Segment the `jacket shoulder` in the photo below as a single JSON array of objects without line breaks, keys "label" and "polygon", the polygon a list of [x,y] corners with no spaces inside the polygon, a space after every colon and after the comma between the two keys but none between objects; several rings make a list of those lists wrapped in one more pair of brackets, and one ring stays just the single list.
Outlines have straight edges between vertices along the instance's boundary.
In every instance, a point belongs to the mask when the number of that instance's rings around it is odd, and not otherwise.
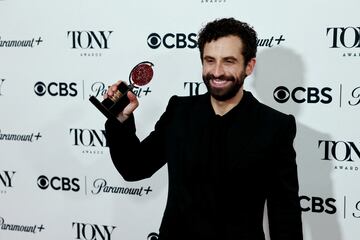
[{"label": "jacket shoulder", "polygon": [[295,117],[291,114],[285,113],[278,110],[274,108],[260,102],[256,100],[253,106],[254,119],[253,120],[258,123],[257,126],[263,126],[263,130],[266,129],[266,131],[283,132],[292,132],[294,135],[296,132],[296,122]]},{"label": "jacket shoulder", "polygon": [[295,119],[293,115],[291,114],[285,113],[278,110],[270,106],[257,101],[257,106],[256,108],[258,113],[262,115],[264,119],[279,122],[283,122],[292,121]]}]

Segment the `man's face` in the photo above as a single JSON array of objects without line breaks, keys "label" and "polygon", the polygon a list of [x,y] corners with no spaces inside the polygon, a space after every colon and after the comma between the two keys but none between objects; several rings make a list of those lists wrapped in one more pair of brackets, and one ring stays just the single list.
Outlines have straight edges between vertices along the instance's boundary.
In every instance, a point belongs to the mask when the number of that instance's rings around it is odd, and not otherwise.
[{"label": "man's face", "polygon": [[242,53],[243,44],[239,37],[235,36],[227,36],[205,44],[203,54],[203,69],[202,73],[204,82],[211,95],[216,99],[220,101],[225,101],[234,97],[242,88],[245,77],[252,72],[252,68],[244,67],[244,59]]}]

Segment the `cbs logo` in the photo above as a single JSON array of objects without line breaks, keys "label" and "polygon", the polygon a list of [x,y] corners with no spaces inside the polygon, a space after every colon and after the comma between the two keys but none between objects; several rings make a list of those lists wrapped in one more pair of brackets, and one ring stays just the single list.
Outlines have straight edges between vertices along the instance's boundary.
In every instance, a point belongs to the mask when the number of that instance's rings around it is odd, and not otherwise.
[{"label": "cbs logo", "polygon": [[318,213],[322,213],[324,212],[328,214],[335,214],[337,210],[335,205],[336,199],[332,198],[328,198],[324,199],[320,197],[316,197],[300,196],[300,203],[302,211],[307,212],[312,211],[310,212]]},{"label": "cbs logo", "polygon": [[34,92],[39,96],[43,96],[47,93],[51,95],[52,96],[70,96],[74,97],[77,96],[77,90],[76,88],[77,84],[73,82],[74,83],[67,83],[63,82],[55,83],[57,82],[52,82],[47,85],[45,83],[38,81],[40,82],[35,83],[34,88]]},{"label": "cbs logo", "polygon": [[158,48],[162,45],[166,48],[170,49],[177,48],[182,49],[187,47],[192,49],[197,47],[196,33],[191,33],[187,35],[183,33],[168,33],[161,37],[158,33],[152,33],[148,36],[147,40],[148,46],[153,49],[157,49]]},{"label": "cbs logo", "polygon": [[296,103],[318,103],[320,102],[324,104],[328,104],[332,102],[332,97],[329,93],[333,90],[329,87],[325,87],[321,89],[319,89],[315,87],[310,87],[306,88],[302,87],[297,87],[291,90],[283,86],[279,86],[274,90],[273,95],[274,99],[279,103],[284,103],[290,100],[290,99]]},{"label": "cbs logo", "polygon": [[80,189],[79,183],[79,179],[75,178],[71,179],[66,177],[58,177],[56,176],[49,179],[49,178],[43,175],[39,176],[37,180],[37,184],[40,189],[44,190],[50,187],[51,188],[55,190],[71,191],[78,192]]}]

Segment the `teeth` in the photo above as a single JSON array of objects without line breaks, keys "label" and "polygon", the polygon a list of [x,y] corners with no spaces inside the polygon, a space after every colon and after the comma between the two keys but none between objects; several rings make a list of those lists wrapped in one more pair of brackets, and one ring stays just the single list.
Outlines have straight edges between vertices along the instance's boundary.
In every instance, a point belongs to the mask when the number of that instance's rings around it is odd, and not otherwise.
[{"label": "teeth", "polygon": [[222,83],[226,81],[224,80],[218,79],[214,79],[212,80],[216,83]]},{"label": "teeth", "polygon": [[223,86],[228,82],[226,80],[216,79],[212,79],[213,86],[219,87]]}]

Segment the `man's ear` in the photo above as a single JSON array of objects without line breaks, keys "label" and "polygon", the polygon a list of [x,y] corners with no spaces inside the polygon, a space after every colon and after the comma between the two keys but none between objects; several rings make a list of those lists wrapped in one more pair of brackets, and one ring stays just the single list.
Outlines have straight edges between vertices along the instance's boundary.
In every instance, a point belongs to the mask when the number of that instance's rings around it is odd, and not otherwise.
[{"label": "man's ear", "polygon": [[256,62],[256,58],[251,58],[253,59],[249,59],[251,60],[247,63],[245,71],[246,75],[248,76],[253,72]]}]

